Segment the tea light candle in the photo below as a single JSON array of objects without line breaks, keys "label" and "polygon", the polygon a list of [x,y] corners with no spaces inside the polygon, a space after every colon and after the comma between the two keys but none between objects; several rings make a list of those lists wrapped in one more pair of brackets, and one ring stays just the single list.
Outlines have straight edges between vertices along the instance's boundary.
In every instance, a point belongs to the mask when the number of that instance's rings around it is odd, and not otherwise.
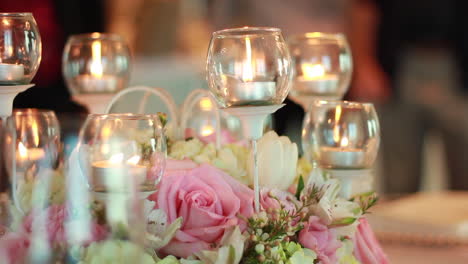
[{"label": "tea light candle", "polygon": [[131,177],[135,182],[137,186],[145,182],[147,174],[147,170],[146,166],[135,164],[128,162],[125,164],[121,163],[117,163],[111,159],[111,160],[98,161],[93,163],[92,162],[93,188],[96,191],[101,191],[101,189],[119,190],[123,190],[128,187],[128,179],[125,179],[125,177]]},{"label": "tea light candle", "polygon": [[366,168],[366,154],[364,150],[360,149],[349,148],[337,147],[321,147],[319,157],[319,162],[322,167],[327,168],[332,168],[336,169],[340,168],[347,169],[351,169]]},{"label": "tea light candle", "polygon": [[238,79],[232,76],[225,75],[225,85],[227,89],[228,100],[230,101],[243,103],[244,102],[267,101],[271,101],[275,97],[276,93],[276,83],[272,81],[264,81],[260,80],[244,81]]},{"label": "tea light candle", "polygon": [[16,154],[16,160],[19,162],[34,162],[39,160],[45,157],[45,153],[44,149],[40,148],[26,148],[21,141],[18,145],[18,148]]},{"label": "tea light candle", "polygon": [[4,82],[9,81],[7,82],[17,81],[21,81],[24,77],[24,65],[14,64],[0,63],[0,82]]},{"label": "tea light candle", "polygon": [[338,87],[339,79],[337,74],[332,74],[326,73],[325,67],[320,64],[311,64],[305,63],[301,65],[302,73],[304,75],[296,77],[294,90],[296,90],[299,94],[322,95],[332,95],[336,94]]},{"label": "tea light candle", "polygon": [[91,93],[102,92],[110,92],[114,91],[117,86],[117,78],[114,76],[104,75],[97,77],[99,76],[88,75],[90,74],[84,74],[86,75],[81,75],[76,77],[76,81],[81,88],[82,86],[82,91],[85,92]]}]

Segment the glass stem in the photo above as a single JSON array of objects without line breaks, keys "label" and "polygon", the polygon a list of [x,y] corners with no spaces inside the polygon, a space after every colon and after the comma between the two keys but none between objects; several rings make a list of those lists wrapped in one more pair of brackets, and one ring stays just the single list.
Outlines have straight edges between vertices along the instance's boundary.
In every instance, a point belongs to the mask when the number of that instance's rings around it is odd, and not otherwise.
[{"label": "glass stem", "polygon": [[257,140],[252,140],[251,143],[252,143],[253,161],[253,167],[254,187],[254,196],[255,212],[260,212],[260,195],[259,176],[258,169],[257,144]]}]

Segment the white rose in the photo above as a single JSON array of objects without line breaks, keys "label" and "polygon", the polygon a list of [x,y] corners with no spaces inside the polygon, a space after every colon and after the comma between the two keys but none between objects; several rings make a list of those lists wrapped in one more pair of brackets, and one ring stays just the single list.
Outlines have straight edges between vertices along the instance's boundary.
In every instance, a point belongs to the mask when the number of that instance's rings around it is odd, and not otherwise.
[{"label": "white rose", "polygon": [[[298,152],[297,145],[291,142],[288,137],[283,136],[279,137],[274,131],[268,131],[258,142],[258,157],[259,181],[261,186],[283,190],[287,190],[293,183],[296,177],[296,170],[298,158]],[[251,154],[249,158],[249,174],[251,179],[253,179],[253,158]]]}]

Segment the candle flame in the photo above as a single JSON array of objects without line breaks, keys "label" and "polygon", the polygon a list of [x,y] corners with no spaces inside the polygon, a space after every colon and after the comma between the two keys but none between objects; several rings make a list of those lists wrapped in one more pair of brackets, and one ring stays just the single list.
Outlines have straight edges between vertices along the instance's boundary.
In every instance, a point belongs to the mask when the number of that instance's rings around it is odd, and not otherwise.
[{"label": "candle flame", "polygon": [[122,163],[124,157],[123,153],[117,153],[119,154],[115,154],[110,157],[109,162],[113,164],[117,164]]},{"label": "candle flame", "polygon": [[201,109],[201,110],[206,111],[211,111],[213,109],[213,105],[211,99],[207,97],[201,99],[199,104]]},{"label": "candle flame", "polygon": [[243,66],[242,79],[245,81],[251,81],[253,80],[253,76],[252,57],[252,53],[251,42],[249,37],[248,36],[245,40],[246,46],[246,60],[243,64]]},{"label": "candle flame", "polygon": [[39,146],[39,132],[38,125],[36,121],[37,120],[33,120],[31,128],[32,132],[33,142],[34,140],[34,146]]},{"label": "candle flame", "polygon": [[127,160],[127,163],[133,165],[137,165],[139,162],[141,158],[139,155],[135,155],[133,156]]},{"label": "candle flame", "polygon": [[335,142],[339,142],[340,140],[340,127],[341,126],[337,125],[340,119],[341,119],[342,109],[340,105],[338,105],[335,110],[335,125],[333,129],[333,137]]},{"label": "candle flame", "polygon": [[311,64],[305,63],[301,65],[302,72],[304,77],[307,79],[316,79],[325,75],[325,68],[320,64]]},{"label": "candle flame", "polygon": [[201,133],[202,136],[208,136],[214,133],[214,129],[211,125],[207,125],[203,127]]},{"label": "candle flame", "polygon": [[349,143],[349,141],[347,137],[343,137],[341,140],[341,147],[347,147]]},{"label": "candle flame", "polygon": [[22,142],[19,142],[18,147],[18,152],[21,159],[26,159],[28,155],[28,151],[27,149]]},{"label": "candle flame", "polygon": [[90,68],[91,74],[95,77],[102,77],[103,73],[103,69],[101,59],[101,42],[99,41],[94,41],[92,44],[92,60]]}]

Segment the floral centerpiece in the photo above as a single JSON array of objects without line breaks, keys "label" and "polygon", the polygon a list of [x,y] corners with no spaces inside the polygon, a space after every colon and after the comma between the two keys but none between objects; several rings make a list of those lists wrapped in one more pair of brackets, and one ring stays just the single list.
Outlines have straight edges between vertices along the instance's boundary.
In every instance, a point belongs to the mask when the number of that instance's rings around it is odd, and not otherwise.
[{"label": "floral centerpiece", "polygon": [[[258,160],[261,191],[261,212],[254,212],[254,195],[252,187],[252,161],[249,147],[239,143],[229,143],[218,149],[209,141],[203,142],[195,138],[170,142],[166,170],[157,191],[142,201],[146,225],[142,244],[133,243],[125,227],[117,234],[109,235],[111,229],[101,220],[105,207],[100,201],[90,201],[88,207],[92,213],[88,222],[91,231],[87,234],[73,234],[74,216],[81,212],[65,201],[65,176],[56,172],[49,173],[22,185],[19,194],[22,208],[26,211],[24,216],[15,211],[13,205],[11,212],[13,220],[0,240],[0,256],[3,263],[25,263],[31,250],[41,248],[31,234],[39,232],[45,233],[46,241],[52,245],[49,254],[66,263],[205,263],[209,264],[298,263],[389,263],[364,216],[377,200],[375,192],[360,194],[348,200],[339,197],[340,182],[321,173],[311,173],[312,167],[307,161],[298,158],[297,146],[285,137],[279,137],[275,132],[268,132],[258,142]],[[35,201],[31,197],[34,188],[45,184],[51,191],[42,194],[42,211],[33,215]],[[42,229],[32,228],[37,221],[42,221]],[[80,246],[73,246],[73,239],[80,239]]]}]

